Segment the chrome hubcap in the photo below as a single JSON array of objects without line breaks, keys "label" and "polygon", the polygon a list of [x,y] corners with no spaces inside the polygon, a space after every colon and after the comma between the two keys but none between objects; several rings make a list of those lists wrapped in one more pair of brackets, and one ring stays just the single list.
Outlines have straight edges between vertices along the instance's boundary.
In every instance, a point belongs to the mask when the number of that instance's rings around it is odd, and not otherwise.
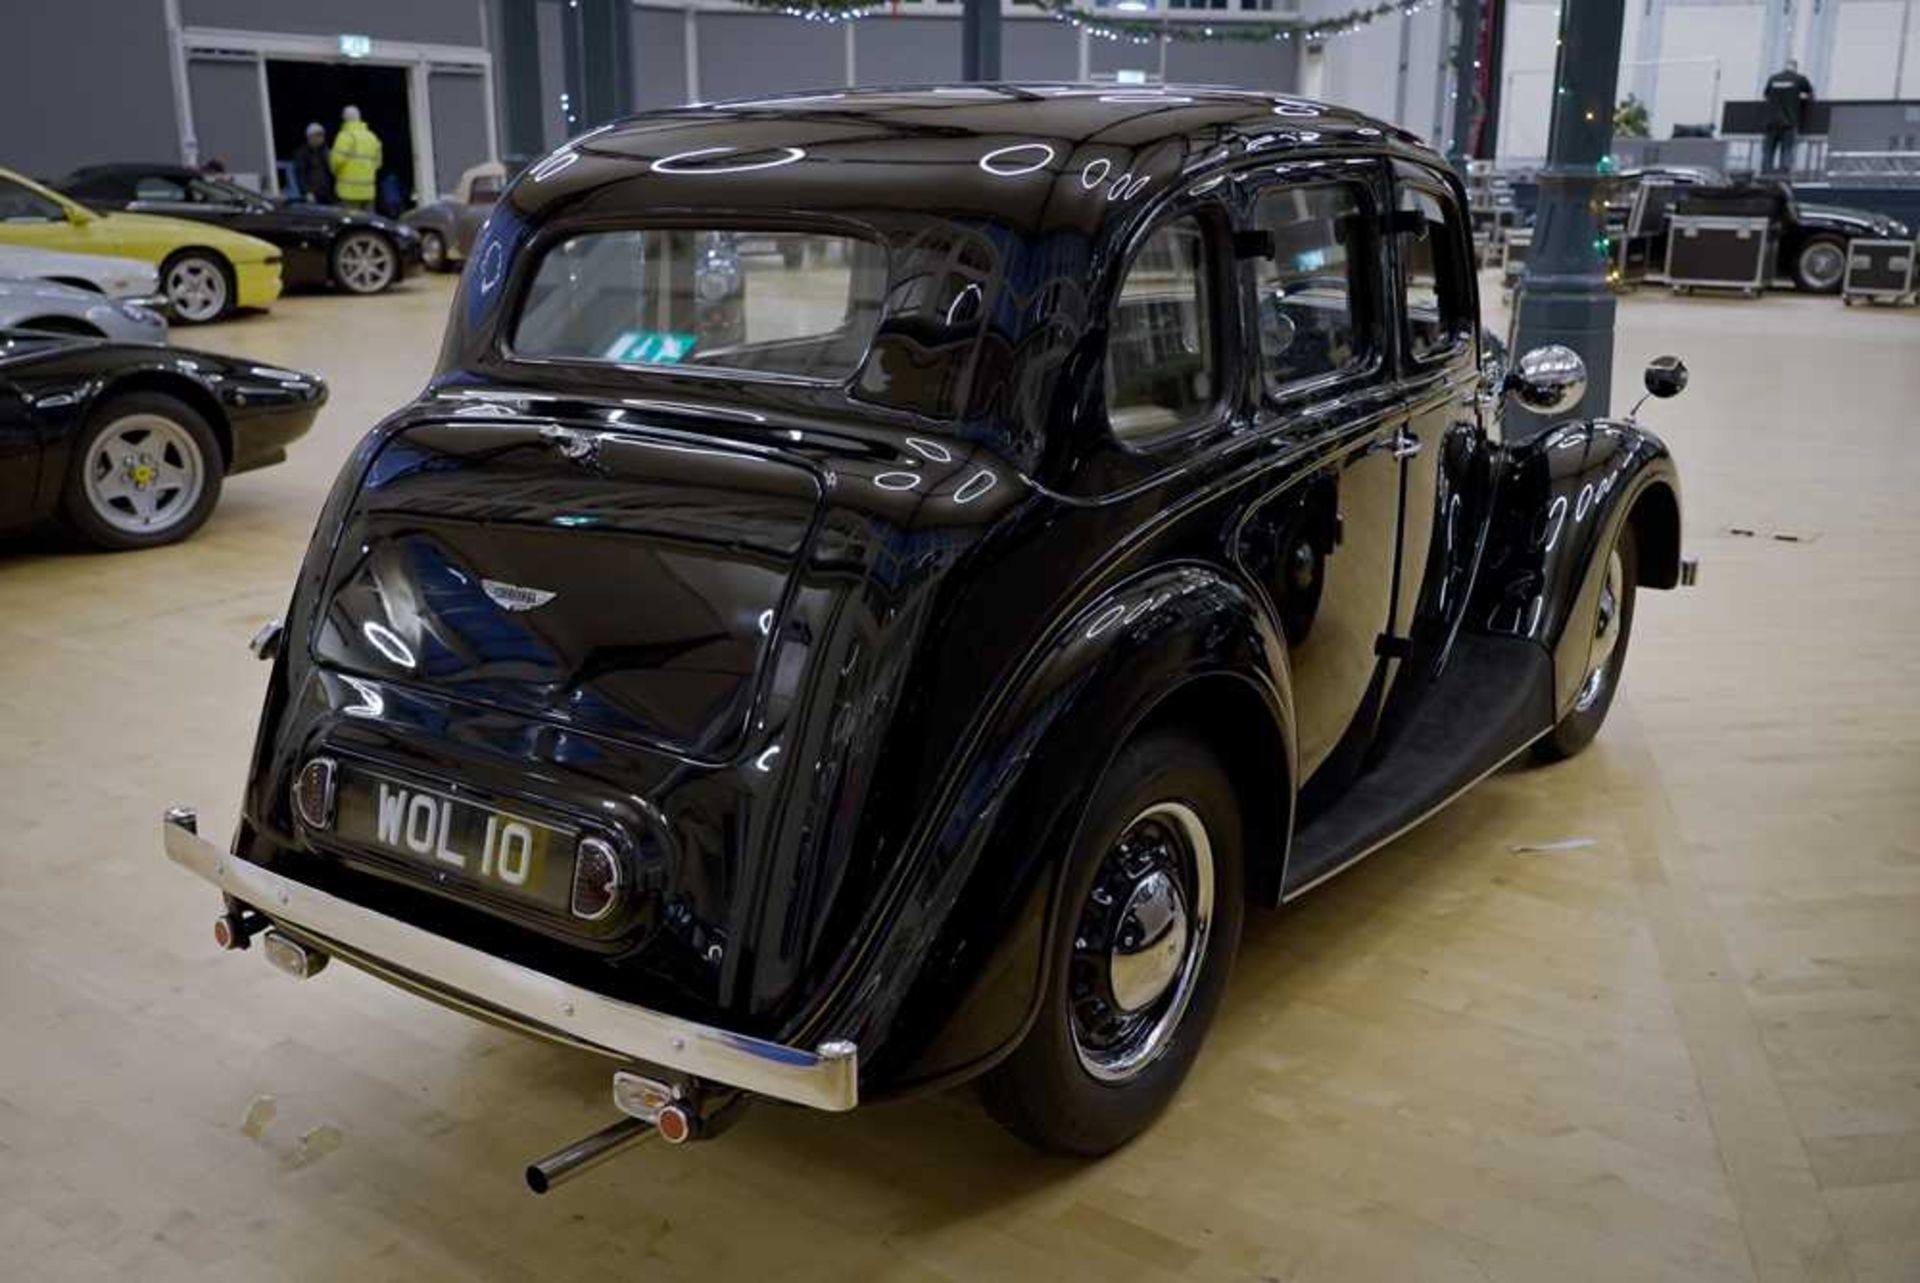
[{"label": "chrome hubcap", "polygon": [[1591,708],[1604,692],[1620,633],[1620,611],[1624,593],[1624,567],[1617,547],[1610,552],[1600,600],[1597,607],[1595,632],[1590,652],[1589,671],[1576,700],[1576,708],[1583,712]]},{"label": "chrome hubcap", "polygon": [[91,508],[105,523],[125,533],[154,534],[168,529],[192,512],[205,486],[205,464],[196,441],[181,425],[158,415],[141,413],[117,420],[96,440],[86,462],[84,489]]},{"label": "chrome hubcap", "polygon": [[441,237],[436,233],[422,233],[421,242],[422,258],[425,266],[438,269],[444,262],[445,252]]},{"label": "chrome hubcap", "polygon": [[1213,866],[1210,840],[1198,813],[1182,802],[1162,802],[1146,809],[1128,825],[1103,861],[1079,916],[1069,971],[1070,1024],[1077,1057],[1090,1076],[1105,1082],[1125,1082],[1154,1062],[1170,1044],[1192,996],[1204,956],[1213,902]]},{"label": "chrome hubcap", "polygon": [[216,264],[200,258],[189,258],[174,265],[167,274],[166,292],[176,312],[183,320],[204,321],[214,319],[225,309],[227,298],[227,282],[224,274]]},{"label": "chrome hubcap", "polygon": [[355,234],[342,243],[337,256],[337,271],[342,283],[355,293],[373,293],[385,289],[392,279],[394,267],[392,252],[382,238],[369,234]]},{"label": "chrome hubcap", "polygon": [[1839,282],[1844,272],[1845,256],[1837,247],[1824,242],[1810,247],[1801,256],[1802,275],[1809,283],[1822,288],[1829,287]]}]

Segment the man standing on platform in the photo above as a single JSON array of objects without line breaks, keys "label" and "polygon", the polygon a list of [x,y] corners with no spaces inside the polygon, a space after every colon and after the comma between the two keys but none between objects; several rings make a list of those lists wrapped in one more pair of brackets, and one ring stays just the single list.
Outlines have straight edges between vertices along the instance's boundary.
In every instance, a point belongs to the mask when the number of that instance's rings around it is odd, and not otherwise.
[{"label": "man standing on platform", "polygon": [[1805,128],[1813,96],[1812,84],[1798,71],[1796,60],[1789,59],[1782,70],[1770,77],[1763,90],[1766,107],[1765,140],[1761,170],[1765,173],[1783,173],[1790,178],[1793,172],[1798,134]]}]

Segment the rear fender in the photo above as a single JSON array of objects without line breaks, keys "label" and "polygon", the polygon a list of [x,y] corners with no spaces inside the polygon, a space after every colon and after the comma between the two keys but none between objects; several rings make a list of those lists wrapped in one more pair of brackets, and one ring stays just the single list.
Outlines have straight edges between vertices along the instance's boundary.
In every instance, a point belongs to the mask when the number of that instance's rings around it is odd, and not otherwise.
[{"label": "rear fender", "polygon": [[1470,611],[1469,622],[1481,631],[1535,640],[1553,656],[1556,716],[1571,708],[1585,669],[1604,573],[1605,556],[1627,522],[1634,524],[1639,546],[1641,586],[1670,589],[1680,580],[1679,476],[1665,444],[1652,434],[1630,423],[1597,420],[1568,422],[1508,450],[1486,562]]},{"label": "rear fender", "polygon": [[856,1029],[860,1046],[880,1048],[868,1072],[882,1091],[928,1086],[973,1075],[1012,1049],[1029,1025],[1041,994],[1055,888],[1093,790],[1112,756],[1130,735],[1155,716],[1219,710],[1201,730],[1229,737],[1221,755],[1264,786],[1258,795],[1273,801],[1278,825],[1253,823],[1249,851],[1276,876],[1285,856],[1291,707],[1283,649],[1252,591],[1215,566],[1184,564],[1161,568],[1119,586],[1081,610],[1047,640],[949,776],[940,803],[918,831],[904,889],[840,987],[844,1003],[831,1008],[824,1027]]}]

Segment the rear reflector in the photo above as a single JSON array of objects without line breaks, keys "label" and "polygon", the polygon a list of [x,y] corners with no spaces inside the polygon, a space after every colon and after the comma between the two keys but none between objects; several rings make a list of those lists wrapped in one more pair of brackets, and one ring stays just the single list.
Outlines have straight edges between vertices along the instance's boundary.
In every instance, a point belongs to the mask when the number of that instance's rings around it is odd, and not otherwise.
[{"label": "rear reflector", "polygon": [[622,885],[618,855],[610,843],[595,837],[584,837],[577,845],[570,909],[576,918],[594,922],[605,917],[617,906]]},{"label": "rear reflector", "polygon": [[309,827],[323,830],[331,828],[334,819],[337,764],[332,758],[317,757],[307,763],[296,778],[292,790],[294,806],[300,817]]}]

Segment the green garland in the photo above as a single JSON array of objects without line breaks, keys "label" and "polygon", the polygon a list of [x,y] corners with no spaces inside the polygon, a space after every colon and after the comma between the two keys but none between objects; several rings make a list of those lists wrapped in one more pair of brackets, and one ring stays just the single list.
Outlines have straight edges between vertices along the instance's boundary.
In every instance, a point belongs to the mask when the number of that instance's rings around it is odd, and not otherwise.
[{"label": "green garland", "polygon": [[1138,18],[1113,17],[1104,12],[1079,9],[1073,0],[1024,0],[1061,21],[1104,38],[1145,44],[1157,41],[1261,43],[1296,39],[1314,43],[1345,34],[1380,19],[1420,12],[1439,0],[1385,0],[1381,3],[1357,7],[1342,14],[1313,20],[1251,21],[1232,20],[1209,23],[1204,20],[1205,10],[1171,10],[1182,17],[1159,16]]},{"label": "green garland", "polygon": [[[1388,0],[1355,8],[1339,15],[1312,20],[1249,21],[1227,20],[1208,23],[1205,10],[1176,10],[1150,17],[1120,17],[1101,11],[1079,8],[1076,0],[1022,0],[1059,21],[1103,38],[1145,44],[1157,41],[1258,43],[1297,40],[1315,43],[1350,32],[1381,19],[1418,13],[1440,0]],[[742,6],[812,21],[835,23],[882,15],[887,9],[871,0],[733,0]]]}]

